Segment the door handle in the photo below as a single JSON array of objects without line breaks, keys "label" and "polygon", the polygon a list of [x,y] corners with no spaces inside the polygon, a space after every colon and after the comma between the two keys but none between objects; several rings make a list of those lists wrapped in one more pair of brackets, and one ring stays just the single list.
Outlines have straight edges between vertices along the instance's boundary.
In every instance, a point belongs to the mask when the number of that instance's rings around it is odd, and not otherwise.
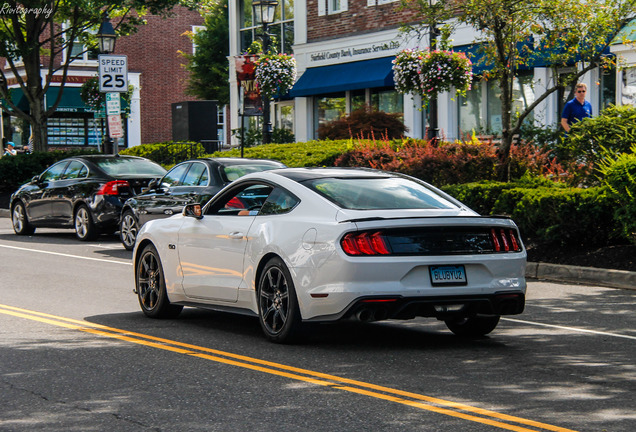
[{"label": "door handle", "polygon": [[245,235],[241,232],[233,232],[229,234],[229,237],[232,239],[242,239],[244,236]]}]

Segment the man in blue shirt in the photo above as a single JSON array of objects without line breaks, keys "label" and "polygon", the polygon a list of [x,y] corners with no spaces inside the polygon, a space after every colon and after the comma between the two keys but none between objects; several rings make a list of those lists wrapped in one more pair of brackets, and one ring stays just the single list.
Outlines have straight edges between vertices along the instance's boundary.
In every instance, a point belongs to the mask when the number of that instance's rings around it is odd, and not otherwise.
[{"label": "man in blue shirt", "polygon": [[575,88],[575,98],[567,102],[564,107],[561,120],[561,124],[565,131],[569,132],[573,123],[577,122],[585,118],[592,116],[592,107],[590,102],[586,101],[585,98],[587,87],[585,83],[578,83]]}]

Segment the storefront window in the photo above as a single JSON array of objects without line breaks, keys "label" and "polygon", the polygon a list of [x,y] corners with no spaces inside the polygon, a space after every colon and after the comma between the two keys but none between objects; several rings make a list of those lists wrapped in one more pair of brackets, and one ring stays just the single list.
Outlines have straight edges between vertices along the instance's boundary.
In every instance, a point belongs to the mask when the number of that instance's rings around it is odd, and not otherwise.
[{"label": "storefront window", "polygon": [[[269,26],[268,31],[273,36],[272,40],[276,42],[278,51],[282,53],[291,53],[294,40],[294,29],[293,25],[294,11],[294,0],[285,0],[280,2],[276,10],[275,20],[273,24]],[[252,0],[245,0],[242,2],[241,15],[241,38],[241,52],[245,52],[253,41],[257,39],[261,40],[262,29],[261,25],[257,25],[253,17]]]},{"label": "storefront window", "polygon": [[[534,102],[533,75],[533,71],[520,71],[513,81],[513,94],[512,115],[515,116],[525,110],[527,106]],[[487,133],[500,134],[502,130],[502,115],[501,92],[498,81],[487,81]],[[524,121],[527,123],[532,123],[533,119],[532,113]]]},{"label": "storefront window", "polygon": [[606,69],[601,68],[601,80],[600,92],[601,110],[611,105],[616,104],[616,70],[615,65]]},{"label": "storefront window", "polygon": [[403,96],[393,89],[373,89],[371,93],[371,105],[374,109],[388,113],[399,113],[402,119],[404,112],[403,105]]},{"label": "storefront window", "polygon": [[458,96],[459,118],[459,134],[463,137],[474,132],[480,133],[483,128],[482,103],[482,94],[480,81],[474,81],[471,90],[467,91],[466,96]]},{"label": "storefront window", "polygon": [[315,98],[315,112],[317,113],[316,117],[315,130],[322,125],[331,121],[336,120],[346,114],[346,99],[344,93],[335,94],[320,96]]},{"label": "storefront window", "polygon": [[366,92],[363,88],[362,90],[354,90],[350,92],[350,101],[351,111],[355,111],[364,107],[366,103]]},{"label": "storefront window", "polygon": [[[85,116],[83,117],[56,117],[47,119],[47,129],[48,145],[53,146],[97,146],[101,143],[103,135],[105,134],[104,126],[101,120]],[[122,138],[119,143],[125,142],[125,138]]]},{"label": "storefront window", "polygon": [[277,109],[278,113],[277,118],[277,127],[283,129],[294,131],[294,107],[293,103],[282,103],[277,105]]}]

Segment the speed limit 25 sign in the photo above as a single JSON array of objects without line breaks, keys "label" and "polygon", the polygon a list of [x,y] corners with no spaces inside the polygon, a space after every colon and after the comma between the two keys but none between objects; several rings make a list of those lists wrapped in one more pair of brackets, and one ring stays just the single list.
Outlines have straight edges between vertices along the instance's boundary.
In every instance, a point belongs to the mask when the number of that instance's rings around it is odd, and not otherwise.
[{"label": "speed limit 25 sign", "polygon": [[99,84],[99,92],[128,92],[127,59],[127,55],[98,55],[98,62]]}]

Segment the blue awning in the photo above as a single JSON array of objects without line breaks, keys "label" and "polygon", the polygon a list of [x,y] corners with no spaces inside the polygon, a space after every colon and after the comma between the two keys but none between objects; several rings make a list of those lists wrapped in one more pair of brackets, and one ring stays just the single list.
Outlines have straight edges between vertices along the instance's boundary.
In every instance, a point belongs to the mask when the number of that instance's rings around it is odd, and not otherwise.
[{"label": "blue awning", "polygon": [[391,87],[395,85],[393,77],[392,62],[395,56],[381,58],[306,69],[289,93],[293,97],[299,97],[370,88]]}]

